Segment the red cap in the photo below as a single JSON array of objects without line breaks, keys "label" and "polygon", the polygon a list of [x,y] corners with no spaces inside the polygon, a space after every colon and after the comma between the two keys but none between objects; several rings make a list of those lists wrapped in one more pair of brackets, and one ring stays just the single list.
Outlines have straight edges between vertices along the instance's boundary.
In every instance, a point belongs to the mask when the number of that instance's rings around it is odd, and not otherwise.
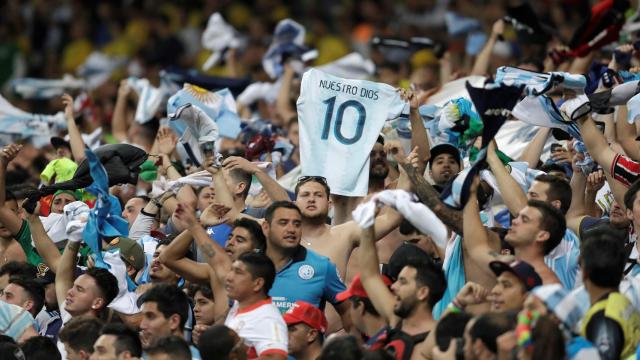
[{"label": "red cap", "polygon": [[304,323],[309,326],[323,333],[325,333],[327,329],[327,321],[322,311],[316,307],[306,302],[300,301],[296,301],[292,307],[283,315],[283,317],[287,325],[291,325],[300,323]]},{"label": "red cap", "polygon": [[[348,289],[340,293],[336,296],[337,301],[341,302],[355,296],[362,298],[368,298],[368,295],[364,288],[360,279],[360,274],[356,274],[351,283]],[[392,284],[391,280],[387,277],[383,275],[380,275],[385,285],[388,287]]]}]

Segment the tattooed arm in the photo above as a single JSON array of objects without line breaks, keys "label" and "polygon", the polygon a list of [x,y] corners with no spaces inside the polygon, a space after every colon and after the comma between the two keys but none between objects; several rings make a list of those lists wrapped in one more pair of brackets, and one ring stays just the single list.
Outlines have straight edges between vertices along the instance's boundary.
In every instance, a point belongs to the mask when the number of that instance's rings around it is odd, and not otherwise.
[{"label": "tattooed arm", "polygon": [[459,235],[463,236],[463,222],[462,211],[453,210],[445,205],[440,199],[440,195],[426,179],[418,173],[414,167],[408,163],[403,163],[402,165],[414,187],[418,198],[435,213],[442,222]]}]

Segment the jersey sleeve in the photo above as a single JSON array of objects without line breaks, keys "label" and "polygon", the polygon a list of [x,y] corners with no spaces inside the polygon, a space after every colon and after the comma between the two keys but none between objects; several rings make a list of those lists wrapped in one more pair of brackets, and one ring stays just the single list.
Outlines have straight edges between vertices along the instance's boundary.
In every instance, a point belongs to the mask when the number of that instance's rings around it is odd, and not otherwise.
[{"label": "jersey sleeve", "polygon": [[270,317],[265,319],[265,323],[261,323],[260,329],[256,329],[254,335],[251,340],[258,356],[262,356],[270,354],[281,354],[287,356],[288,352],[288,332],[284,321],[281,317],[279,318]]},{"label": "jersey sleeve", "polygon": [[28,263],[32,265],[37,266],[42,262],[42,258],[41,258],[32,244],[31,232],[28,223],[23,219],[22,225],[18,233],[15,237],[18,242],[25,253]]},{"label": "jersey sleeve", "polygon": [[328,264],[323,297],[327,301],[334,305],[341,303],[336,298],[337,294],[346,290],[346,286],[340,277],[337,269],[335,265],[331,261]]}]

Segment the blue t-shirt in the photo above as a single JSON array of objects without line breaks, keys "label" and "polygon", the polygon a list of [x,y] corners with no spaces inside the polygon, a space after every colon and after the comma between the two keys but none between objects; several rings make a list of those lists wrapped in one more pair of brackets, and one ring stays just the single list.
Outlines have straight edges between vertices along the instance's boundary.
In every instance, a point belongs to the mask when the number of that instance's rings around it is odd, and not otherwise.
[{"label": "blue t-shirt", "polygon": [[339,275],[336,266],[329,259],[303,247],[299,246],[291,260],[277,273],[274,283],[269,293],[273,302],[283,314],[297,301],[302,300],[322,309],[327,301],[335,305],[341,303],[336,300],[336,295],[347,289]]}]

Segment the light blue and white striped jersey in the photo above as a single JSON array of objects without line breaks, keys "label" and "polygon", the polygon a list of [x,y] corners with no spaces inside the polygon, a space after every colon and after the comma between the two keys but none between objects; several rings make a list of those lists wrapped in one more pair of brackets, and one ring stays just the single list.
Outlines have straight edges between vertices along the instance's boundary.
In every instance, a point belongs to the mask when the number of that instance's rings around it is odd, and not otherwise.
[{"label": "light blue and white striped jersey", "polygon": [[579,239],[573,231],[567,228],[566,231],[561,241],[544,259],[546,265],[552,269],[564,287],[570,290],[576,286],[576,278],[579,268],[578,260],[580,253],[580,244]]},{"label": "light blue and white striped jersey", "polygon": [[300,150],[302,169],[302,175],[325,176],[333,194],[349,196],[366,196],[368,189],[369,165],[370,152],[374,145],[386,120],[398,117],[408,104],[401,99],[396,89],[389,85],[363,80],[353,80],[336,77],[315,69],[311,69],[303,74],[300,96],[297,101],[298,118],[300,126]]}]

